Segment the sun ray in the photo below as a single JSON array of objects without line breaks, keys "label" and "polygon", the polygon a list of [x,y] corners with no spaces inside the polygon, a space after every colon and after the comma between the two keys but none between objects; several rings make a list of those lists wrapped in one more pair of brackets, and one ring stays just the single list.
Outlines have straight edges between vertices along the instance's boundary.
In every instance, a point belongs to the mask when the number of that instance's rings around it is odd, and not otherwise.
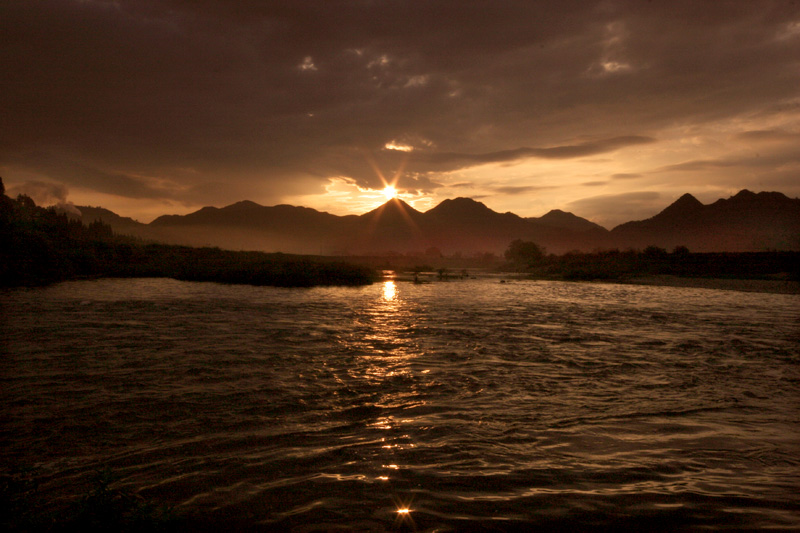
[{"label": "sun ray", "polygon": [[411,215],[406,209],[408,206],[400,199],[400,192],[397,188],[397,184],[408,162],[408,152],[400,160],[397,168],[392,176],[391,181],[388,181],[378,165],[377,161],[369,151],[365,150],[363,152],[367,164],[372,168],[376,175],[384,186],[384,188],[377,191],[381,193],[386,199],[386,203],[378,207],[375,211],[375,215],[368,226],[367,234],[371,236],[374,235],[380,219],[386,209],[397,212],[403,220],[411,234],[417,236],[421,235],[421,231]]},{"label": "sun ray", "polygon": [[381,191],[388,201],[392,199],[397,198],[398,194],[398,192],[394,186],[392,185],[388,185]]},{"label": "sun ray", "polygon": [[385,174],[382,171],[373,155],[368,150],[363,150],[363,154],[366,162],[373,170],[384,187],[380,192],[385,196],[388,201],[399,197],[400,192],[396,187],[407,165],[409,158],[409,153],[404,153],[400,160],[397,168],[390,179],[387,179]]}]

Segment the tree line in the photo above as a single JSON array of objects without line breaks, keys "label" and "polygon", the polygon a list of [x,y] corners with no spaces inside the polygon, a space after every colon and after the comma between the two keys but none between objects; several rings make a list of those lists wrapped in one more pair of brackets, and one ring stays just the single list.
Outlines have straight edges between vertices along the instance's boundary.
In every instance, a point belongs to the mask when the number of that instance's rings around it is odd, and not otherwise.
[{"label": "tree line", "polygon": [[372,283],[375,276],[373,270],[367,267],[321,258],[273,253],[228,251],[215,248],[203,248],[147,243],[135,238],[115,234],[109,225],[96,221],[87,225],[54,209],[36,206],[32,199],[24,195],[9,199],[0,178],[0,285],[9,287],[41,285],[66,280],[105,277],[168,277],[183,280],[295,287],[306,287],[318,285],[362,285]]},{"label": "tree line", "polygon": [[670,252],[653,244],[642,250],[600,250],[588,253],[572,252],[558,256],[546,254],[545,249],[532,242],[516,240],[509,245],[504,255],[511,267],[519,271],[527,272],[536,277],[547,279],[582,280],[610,280],[651,275],[671,275],[680,277],[754,279],[783,279],[800,280],[800,252],[783,251],[693,253],[685,246],[677,246]]}]

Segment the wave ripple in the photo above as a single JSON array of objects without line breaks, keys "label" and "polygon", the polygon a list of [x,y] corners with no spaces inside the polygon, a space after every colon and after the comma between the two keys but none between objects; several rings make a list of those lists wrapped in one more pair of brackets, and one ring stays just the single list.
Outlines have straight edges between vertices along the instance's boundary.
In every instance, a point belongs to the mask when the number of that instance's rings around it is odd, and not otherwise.
[{"label": "wave ripple", "polygon": [[420,285],[388,283],[359,288],[277,289],[147,279],[71,282],[45,288],[4,291],[2,301],[0,380],[4,412],[0,424],[4,473],[31,468],[47,506],[55,508],[80,494],[95,471],[108,467],[120,477],[119,485],[172,506],[199,525],[282,530],[345,527],[355,530],[511,530],[529,528],[695,529],[800,528],[800,436],[798,414],[800,300],[795,296],[672,288],[542,282],[498,283],[490,279]]}]

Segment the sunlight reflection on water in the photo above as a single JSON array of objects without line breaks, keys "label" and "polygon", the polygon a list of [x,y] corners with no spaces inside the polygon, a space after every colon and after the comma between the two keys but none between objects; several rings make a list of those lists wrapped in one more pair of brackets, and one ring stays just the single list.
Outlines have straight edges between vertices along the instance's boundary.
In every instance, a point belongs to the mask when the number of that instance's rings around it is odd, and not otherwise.
[{"label": "sunlight reflection on water", "polygon": [[395,299],[397,295],[397,290],[396,283],[392,280],[388,280],[383,282],[383,297],[387,302]]},{"label": "sunlight reflection on water", "polygon": [[234,516],[284,530],[305,524],[375,522],[391,529],[406,508],[420,530],[467,528],[467,524],[564,525],[559,519],[606,525],[632,516],[655,525],[696,526],[731,525],[730,510],[735,509],[739,526],[798,526],[800,449],[797,394],[800,303],[795,296],[668,288],[540,282],[508,282],[487,279],[418,284],[389,280],[369,287],[298,290],[178,282],[173,280],[102,280],[3,293],[3,350],[0,399],[7,408],[0,425],[6,463],[34,467],[44,494],[68,494],[95,470],[106,465],[122,475],[122,483],[192,513],[222,522]]}]

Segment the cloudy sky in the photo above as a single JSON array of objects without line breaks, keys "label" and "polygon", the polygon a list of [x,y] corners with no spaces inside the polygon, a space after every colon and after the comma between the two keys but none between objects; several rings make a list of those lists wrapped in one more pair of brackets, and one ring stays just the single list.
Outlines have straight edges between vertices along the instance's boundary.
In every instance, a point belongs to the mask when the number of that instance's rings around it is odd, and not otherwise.
[{"label": "cloudy sky", "polygon": [[745,188],[800,196],[800,2],[789,0],[694,0],[420,1],[6,0],[0,3],[0,173],[10,194],[26,192],[43,204],[65,201],[80,205],[100,205],[144,222],[166,213],[186,213],[207,205],[223,206],[246,198],[265,205],[304,205],[337,214],[362,213],[386,201],[380,190],[393,183],[405,200],[424,212],[446,198],[465,196],[481,201],[497,211],[537,217],[557,207],[610,227],[624,221],[649,217],[687,191],[707,203]]}]

